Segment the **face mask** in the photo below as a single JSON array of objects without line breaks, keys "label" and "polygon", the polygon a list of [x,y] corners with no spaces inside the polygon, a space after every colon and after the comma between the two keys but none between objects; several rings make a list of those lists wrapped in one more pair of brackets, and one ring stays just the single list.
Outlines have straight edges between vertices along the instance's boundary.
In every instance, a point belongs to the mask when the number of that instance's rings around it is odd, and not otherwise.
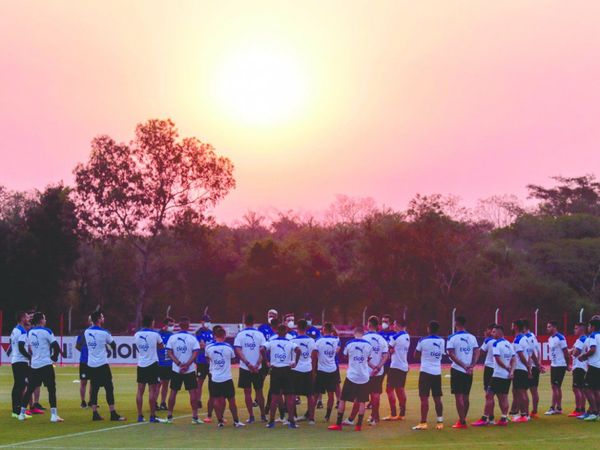
[{"label": "face mask", "polygon": [[168,326],[167,329],[167,331],[172,332],[174,331],[174,326]]},{"label": "face mask", "polygon": [[389,328],[389,324],[385,322],[383,322],[382,325],[382,329],[384,329],[384,330]]},{"label": "face mask", "polygon": [[210,322],[205,322],[204,325],[204,327],[210,329],[212,325]]},{"label": "face mask", "polygon": [[270,325],[272,322],[274,318],[268,316],[267,321],[268,324]]},{"label": "face mask", "polygon": [[307,324],[308,326],[312,326],[312,320],[307,320]]},{"label": "face mask", "polygon": [[295,324],[293,320],[291,320],[287,322],[288,329],[289,328],[294,328]]}]

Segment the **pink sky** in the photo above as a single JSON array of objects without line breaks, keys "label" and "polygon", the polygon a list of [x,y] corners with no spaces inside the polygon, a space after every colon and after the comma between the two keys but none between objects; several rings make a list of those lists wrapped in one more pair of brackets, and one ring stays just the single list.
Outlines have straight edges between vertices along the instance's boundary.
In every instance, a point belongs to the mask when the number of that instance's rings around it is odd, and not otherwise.
[{"label": "pink sky", "polygon": [[[514,193],[524,198],[526,183],[549,183],[552,174],[578,175],[597,171],[600,166],[600,33],[598,29],[600,2],[580,1],[363,1],[253,2],[41,1],[3,2],[0,27],[0,184],[13,189],[41,188],[59,180],[71,183],[74,164],[87,158],[91,137],[105,132],[120,140],[130,140],[135,124],[150,118],[173,118],[184,135],[193,135],[212,144],[235,162],[238,188],[214,211],[219,220],[231,222],[250,209],[322,211],[340,194],[375,198],[378,203],[402,209],[417,192],[459,195],[468,204],[493,194]],[[308,82],[302,111],[279,123],[253,125],[238,121],[215,96],[222,61],[245,50],[247,43],[288,58]]]}]

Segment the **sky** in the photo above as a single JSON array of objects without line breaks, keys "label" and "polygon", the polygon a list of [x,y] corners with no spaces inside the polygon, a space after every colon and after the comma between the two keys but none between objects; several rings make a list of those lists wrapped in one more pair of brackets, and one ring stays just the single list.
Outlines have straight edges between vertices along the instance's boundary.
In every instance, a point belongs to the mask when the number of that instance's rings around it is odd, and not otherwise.
[{"label": "sky", "polygon": [[378,203],[402,210],[415,194],[454,194],[468,204],[495,194],[515,194],[525,199],[527,183],[549,184],[553,175],[573,176],[596,172],[600,165],[600,30],[600,1],[400,1],[171,1],[0,1],[0,185],[19,190],[38,189],[59,181],[71,184],[73,167],[88,158],[91,138],[105,133],[120,141],[130,141],[136,124],[151,118],[172,118],[183,136],[194,136],[210,144],[234,162],[237,187],[213,212],[220,222],[234,223],[248,210],[321,212],[339,195],[374,198]]}]

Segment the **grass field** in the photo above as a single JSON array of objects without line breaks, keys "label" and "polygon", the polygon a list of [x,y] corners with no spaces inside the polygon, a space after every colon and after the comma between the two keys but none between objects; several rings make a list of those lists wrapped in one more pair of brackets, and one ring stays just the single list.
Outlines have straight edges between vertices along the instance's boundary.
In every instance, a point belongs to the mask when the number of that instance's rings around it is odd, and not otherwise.
[{"label": "grass field", "polygon": [[[480,429],[455,430],[450,428],[457,418],[448,378],[444,378],[446,430],[415,432],[409,428],[418,421],[419,406],[416,388],[418,372],[414,369],[410,372],[407,384],[408,400],[407,420],[403,422],[383,423],[375,427],[365,426],[360,434],[348,428],[342,432],[329,432],[323,420],[324,410],[317,410],[317,423],[314,427],[301,422],[301,429],[291,430],[280,425],[274,430],[265,429],[261,422],[235,430],[231,425],[219,430],[213,425],[194,426],[190,424],[190,412],[186,394],[181,392],[175,414],[176,419],[173,425],[159,424],[135,423],[135,367],[112,368],[115,379],[117,410],[130,419],[127,423],[91,422],[91,411],[79,409],[79,385],[73,382],[77,377],[77,369],[73,367],[57,368],[59,412],[66,422],[59,424],[51,424],[47,415],[37,416],[23,423],[10,418],[10,391],[12,384],[11,368],[3,365],[0,369],[0,448],[59,449],[65,448],[104,449],[224,448],[245,449],[387,449],[392,448],[401,449],[443,447],[450,448],[488,448],[551,449],[579,447],[599,448],[600,422],[585,423],[563,416],[542,418],[526,424],[511,424],[506,428],[491,427]],[[473,386],[470,419],[477,419],[483,408],[481,372],[477,372]],[[550,396],[548,374],[541,377],[541,409],[547,408]],[[570,411],[573,405],[569,374],[565,380],[565,411]],[[237,398],[243,420],[247,417],[243,402],[243,395],[239,390]],[[383,399],[382,417],[387,415],[387,399]],[[47,406],[47,392],[42,389],[42,404]],[[101,390],[101,411],[107,411]],[[434,414],[429,414],[433,425]]]}]

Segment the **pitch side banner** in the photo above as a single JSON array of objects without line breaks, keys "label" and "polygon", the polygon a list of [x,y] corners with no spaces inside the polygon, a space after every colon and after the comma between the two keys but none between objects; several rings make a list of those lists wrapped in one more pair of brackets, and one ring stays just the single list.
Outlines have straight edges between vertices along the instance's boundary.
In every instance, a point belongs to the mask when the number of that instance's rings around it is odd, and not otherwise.
[{"label": "pitch side banner", "polygon": [[[117,351],[113,354],[112,350],[108,351],[109,364],[135,364],[137,361],[137,349],[135,345],[133,336],[113,336],[117,346]],[[62,363],[71,364],[79,362],[80,352],[75,348],[76,336],[66,336],[62,338]],[[8,364],[11,359],[7,356],[7,352],[9,345],[9,336],[3,336],[1,341],[0,360],[0,364]],[[542,359],[545,363],[549,363],[549,353],[547,341],[547,336],[539,336]],[[409,363],[415,363],[413,353],[419,338],[413,336],[408,356]],[[567,338],[570,347],[575,339],[572,335]],[[444,362],[449,363],[447,356],[444,356]],[[228,337],[236,334],[233,330],[232,334],[228,333]],[[232,341],[233,337],[229,337],[227,341]],[[349,339],[342,339],[343,343]],[[61,338],[57,337],[60,344]],[[478,338],[480,344],[482,339]]]}]

